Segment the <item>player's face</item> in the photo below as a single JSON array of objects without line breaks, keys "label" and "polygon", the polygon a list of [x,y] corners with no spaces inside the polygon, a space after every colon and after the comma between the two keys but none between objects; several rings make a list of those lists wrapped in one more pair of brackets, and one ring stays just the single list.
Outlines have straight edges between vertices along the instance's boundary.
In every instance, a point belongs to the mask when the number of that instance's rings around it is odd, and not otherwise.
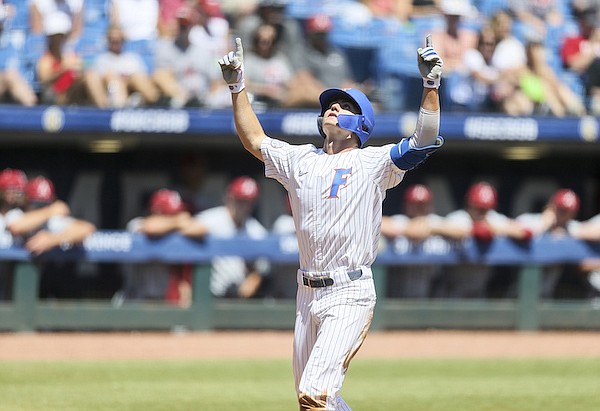
[{"label": "player's face", "polygon": [[[338,127],[338,120],[337,118],[339,114],[343,114],[352,115],[360,113],[360,108],[352,101],[348,99],[339,99],[330,103],[329,107],[328,107],[323,116],[323,128],[326,129],[332,126],[336,126],[337,129],[342,130]],[[347,134],[347,131],[344,130],[344,133]]]}]

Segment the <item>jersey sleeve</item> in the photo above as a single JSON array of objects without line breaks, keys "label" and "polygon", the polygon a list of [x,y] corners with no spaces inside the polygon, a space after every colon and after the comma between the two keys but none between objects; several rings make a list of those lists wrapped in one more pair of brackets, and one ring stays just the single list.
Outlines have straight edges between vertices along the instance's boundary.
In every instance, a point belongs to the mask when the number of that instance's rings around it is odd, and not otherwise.
[{"label": "jersey sleeve", "polygon": [[265,176],[276,180],[281,183],[286,190],[288,190],[290,177],[293,173],[294,166],[302,155],[316,150],[315,145],[293,145],[280,140],[267,137],[262,141],[261,150],[265,167]]},{"label": "jersey sleeve", "polygon": [[363,164],[372,176],[374,181],[382,188],[386,190],[397,186],[402,180],[406,172],[397,167],[392,160],[390,152],[394,144],[390,144],[382,146],[372,146],[361,149],[363,154]]}]

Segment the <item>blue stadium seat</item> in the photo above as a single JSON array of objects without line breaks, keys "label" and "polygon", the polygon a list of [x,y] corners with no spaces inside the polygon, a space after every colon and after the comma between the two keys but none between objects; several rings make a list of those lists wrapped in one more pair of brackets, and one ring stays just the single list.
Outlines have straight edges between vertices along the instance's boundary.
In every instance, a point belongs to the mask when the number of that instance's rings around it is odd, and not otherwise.
[{"label": "blue stadium seat", "polygon": [[15,15],[9,20],[10,25],[9,29],[18,29],[29,30],[29,7],[26,1],[22,0],[4,0],[4,3],[8,5],[9,4],[14,6],[16,11]]},{"label": "blue stadium seat", "polygon": [[149,73],[153,72],[155,68],[154,50],[155,46],[155,42],[146,40],[140,40],[138,41],[126,41],[123,48],[123,52],[133,52],[139,54],[142,58],[147,68]]},{"label": "blue stadium seat", "polygon": [[37,79],[36,66],[39,59],[43,54],[47,47],[46,36],[42,34],[32,34],[28,34],[25,44],[25,47],[23,55],[23,62],[22,71],[25,78],[33,88],[36,93],[41,92],[41,85]]}]

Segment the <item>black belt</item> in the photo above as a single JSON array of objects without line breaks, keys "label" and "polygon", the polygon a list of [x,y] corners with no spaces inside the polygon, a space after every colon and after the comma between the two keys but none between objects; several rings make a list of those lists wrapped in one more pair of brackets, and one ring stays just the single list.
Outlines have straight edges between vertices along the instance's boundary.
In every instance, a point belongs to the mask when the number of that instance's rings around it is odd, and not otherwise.
[{"label": "black belt", "polygon": [[[313,288],[320,288],[330,286],[334,284],[333,278],[325,276],[315,277],[307,277],[303,276],[303,285]],[[354,281],[362,276],[362,269],[357,270],[349,271],[347,273],[350,280]]]},{"label": "black belt", "polygon": [[332,278],[328,277],[321,277],[311,278],[303,277],[303,284],[306,286],[313,288],[317,288],[330,286],[334,284],[334,280]]}]

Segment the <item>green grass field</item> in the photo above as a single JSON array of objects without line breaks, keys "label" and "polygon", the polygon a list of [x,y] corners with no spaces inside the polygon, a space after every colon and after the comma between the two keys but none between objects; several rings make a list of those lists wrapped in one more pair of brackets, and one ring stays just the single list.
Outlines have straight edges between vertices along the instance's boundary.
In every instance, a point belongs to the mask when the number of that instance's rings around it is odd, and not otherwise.
[{"label": "green grass field", "polygon": [[[0,411],[7,411],[211,411],[274,411],[297,410],[290,361],[284,360],[222,361],[162,361],[122,361],[0,362]],[[344,398],[355,411],[600,411],[600,359],[578,359],[426,360],[367,360],[355,359],[349,369],[343,391]]]}]

